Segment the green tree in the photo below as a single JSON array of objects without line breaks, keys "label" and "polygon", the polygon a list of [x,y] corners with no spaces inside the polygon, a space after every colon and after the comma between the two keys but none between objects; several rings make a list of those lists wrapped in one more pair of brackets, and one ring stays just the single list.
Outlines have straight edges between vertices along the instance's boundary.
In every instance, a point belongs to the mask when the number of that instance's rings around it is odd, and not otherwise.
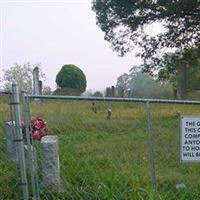
[{"label": "green tree", "polygon": [[[24,90],[29,92],[32,93],[33,87],[33,76],[32,71],[33,73],[33,68],[37,66],[41,70],[41,64],[39,63],[32,65],[31,66],[30,62],[24,63],[26,64],[21,65],[15,62],[11,68],[7,70],[3,70],[2,86],[6,89],[10,89],[13,82],[16,82],[18,85],[20,90]],[[45,75],[40,70],[40,77],[43,79],[45,79]]]},{"label": "green tree", "polygon": [[125,74],[120,75],[117,79],[116,87],[118,88],[122,88],[123,90],[127,90],[129,86],[128,85],[129,81],[129,77],[130,77],[127,73],[123,73]]},{"label": "green tree", "polygon": [[86,83],[86,78],[82,70],[76,66],[74,65],[64,65],[58,73],[56,77],[56,82],[60,89],[58,89],[61,93],[64,92],[67,94],[69,90],[73,90],[73,92],[76,91],[75,93],[77,92],[80,94],[84,92],[85,91],[87,82]]},{"label": "green tree", "polygon": [[171,89],[169,86],[169,84],[162,84],[154,79],[149,75],[141,72],[138,72],[135,77],[134,77],[130,83],[130,87],[132,95],[132,96],[136,97],[155,98],[166,98],[170,97],[171,93]]},{"label": "green tree", "polygon": [[103,97],[103,93],[99,91],[97,91],[93,93],[92,96],[95,97]]},{"label": "green tree", "polygon": [[[128,80],[126,83],[126,94],[130,89],[130,95],[131,97],[150,98],[160,98],[169,97],[170,95],[170,89],[169,84],[164,83],[163,85],[161,82],[157,81],[150,76],[150,75],[137,70],[134,68],[132,68],[126,76],[127,80]],[[123,82],[118,82],[117,83],[117,89],[123,87]]]},{"label": "green tree", "polygon": [[174,97],[177,97],[177,92],[180,94],[181,98],[185,98],[188,92],[190,92],[196,90],[200,90],[200,48],[193,48],[185,50],[184,52],[178,51],[174,53],[169,53],[165,54],[165,56],[157,62],[157,64],[160,69],[159,73],[158,74],[158,79],[161,81],[169,82],[172,84],[174,93]]},{"label": "green tree", "polygon": [[[109,41],[113,49],[123,55],[128,52],[139,46],[141,50],[137,53],[147,62],[145,66],[147,71],[153,70],[148,66],[148,60],[151,60],[153,56],[156,57],[166,48],[174,48],[185,49],[189,47],[198,47],[200,43],[200,39],[199,35],[200,31],[200,5],[199,0],[154,0],[156,1],[150,0],[123,0],[93,0],[92,10],[96,12],[97,24],[105,34],[105,40]],[[153,35],[146,29],[155,22],[160,24],[163,27],[163,31]]]},{"label": "green tree", "polygon": [[51,95],[52,93],[52,91],[51,87],[47,86],[44,86],[42,92],[44,95]]}]

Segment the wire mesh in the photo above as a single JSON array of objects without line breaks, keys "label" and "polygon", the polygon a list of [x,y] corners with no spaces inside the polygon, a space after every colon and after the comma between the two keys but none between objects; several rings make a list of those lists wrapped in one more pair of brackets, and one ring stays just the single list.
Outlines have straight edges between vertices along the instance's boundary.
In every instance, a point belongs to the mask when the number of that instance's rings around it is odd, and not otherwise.
[{"label": "wire mesh", "polygon": [[[151,165],[149,151],[149,141],[147,129],[147,111],[144,104],[145,100],[137,102],[114,102],[113,100],[109,102],[92,99],[93,101],[69,99],[65,101],[56,99],[42,100],[38,101],[31,100],[30,103],[31,116],[38,116],[44,119],[48,123],[49,135],[57,135],[59,144],[60,172],[61,184],[57,187],[45,187],[43,183],[43,171],[45,168],[42,164],[41,141],[33,141],[38,159],[38,173],[40,193],[40,199],[52,200],[55,199],[118,199],[165,200],[170,199],[175,200],[180,199],[184,200],[189,199],[196,200],[200,199],[199,174],[198,163],[180,163],[179,156],[179,115],[199,115],[199,105],[192,105],[166,104],[171,102],[163,102],[164,104],[153,104],[152,103],[162,103],[161,101],[153,101],[151,104],[151,108],[152,130],[154,153],[156,183],[156,189],[153,188],[152,181]],[[14,165],[7,157],[3,150],[4,149],[0,149],[0,185],[0,199],[19,199],[17,189],[16,170]],[[1,102],[1,112],[7,114],[1,115],[0,122],[0,134],[2,143],[4,135],[4,123],[9,120],[9,108],[6,100]],[[4,186],[4,182],[8,182],[7,187]],[[30,192],[30,200],[34,197]],[[195,100],[195,104],[200,103]],[[188,104],[189,100],[184,103]]]},{"label": "wire mesh", "polygon": [[10,112],[10,108],[8,104],[10,100],[9,95],[5,95],[0,94],[0,143],[0,199],[6,200],[9,199],[19,199],[17,174],[17,168],[15,163],[8,157],[8,153],[6,151],[5,144],[6,146],[5,133],[5,123],[11,120]]},{"label": "wire mesh", "polygon": [[[33,116],[39,116],[48,122],[49,134],[58,135],[59,145],[60,166],[61,178],[63,189],[59,194],[52,191],[46,188],[42,188],[42,198],[57,199],[58,197],[61,199],[133,199],[146,198],[150,195],[151,185],[150,171],[149,170],[150,166],[148,156],[148,146],[146,128],[146,116],[143,104],[134,103],[121,103],[95,102],[96,110],[95,114],[92,102],[47,100],[39,103],[31,102],[31,112]],[[108,109],[112,110],[111,119],[108,119]],[[38,149],[38,156],[40,153],[40,143],[36,141]],[[41,157],[39,156],[38,164],[41,168]],[[42,183],[42,175],[40,172],[40,183]],[[38,171],[42,172],[42,168]]]},{"label": "wire mesh", "polygon": [[[64,187],[64,192],[60,194],[59,198],[68,199],[171,199],[199,199],[198,164],[182,164],[179,160],[179,114],[185,114],[192,115],[199,114],[199,108],[195,105],[167,105],[161,104],[152,106],[152,122],[153,142],[155,150],[154,161],[155,159],[155,170],[157,186],[156,191],[153,190],[150,164],[147,128],[147,115],[143,104],[135,103],[95,102],[96,110],[95,114],[92,102],[68,101],[66,102],[53,100],[51,101],[42,101],[39,105],[33,104],[33,115],[40,115],[48,121],[49,125],[50,134],[56,134],[59,138],[61,177]],[[109,107],[112,111],[112,115],[110,120],[107,119],[108,111]],[[52,198],[58,198],[56,193]],[[41,108],[36,113],[38,106]]]},{"label": "wire mesh", "polygon": [[166,200],[170,198],[171,200],[182,199],[191,199],[196,200],[200,199],[200,194],[199,185],[200,181],[199,170],[199,163],[181,163],[180,161],[179,148],[180,150],[179,139],[179,131],[180,124],[179,119],[180,115],[199,115],[200,111],[199,106],[186,105],[161,105],[153,105],[152,110],[153,137],[155,146],[156,173],[156,175],[158,184],[157,189],[157,194],[159,199]]}]

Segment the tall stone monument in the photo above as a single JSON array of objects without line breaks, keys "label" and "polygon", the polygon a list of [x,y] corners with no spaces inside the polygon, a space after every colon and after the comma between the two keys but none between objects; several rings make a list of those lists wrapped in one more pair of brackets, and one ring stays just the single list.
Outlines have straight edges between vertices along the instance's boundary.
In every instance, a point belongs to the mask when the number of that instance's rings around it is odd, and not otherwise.
[{"label": "tall stone monument", "polygon": [[115,97],[115,87],[113,86],[111,87],[112,91],[112,97]]},{"label": "tall stone monument", "polygon": [[33,94],[35,95],[39,95],[39,68],[37,67],[36,66],[33,70]]},{"label": "tall stone monument", "polygon": [[[42,95],[42,82],[43,81],[39,80],[39,68],[37,67],[36,66],[33,70],[33,94],[36,95]],[[36,99],[34,100],[38,100],[40,99]]]},{"label": "tall stone monument", "polygon": [[42,86],[43,88],[42,82],[43,81],[39,80],[39,94],[42,95]]}]

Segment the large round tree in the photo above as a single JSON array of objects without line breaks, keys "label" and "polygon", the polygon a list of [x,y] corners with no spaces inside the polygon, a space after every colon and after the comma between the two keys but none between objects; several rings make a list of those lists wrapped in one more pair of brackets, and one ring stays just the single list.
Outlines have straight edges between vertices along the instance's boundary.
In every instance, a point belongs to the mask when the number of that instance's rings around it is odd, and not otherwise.
[{"label": "large round tree", "polygon": [[61,89],[62,90],[69,94],[67,91],[71,91],[71,88],[74,92],[74,90],[81,94],[82,93],[85,91],[86,87],[86,78],[82,70],[78,67],[74,65],[70,64],[68,65],[64,65],[58,73],[56,77],[56,82],[57,84]]}]

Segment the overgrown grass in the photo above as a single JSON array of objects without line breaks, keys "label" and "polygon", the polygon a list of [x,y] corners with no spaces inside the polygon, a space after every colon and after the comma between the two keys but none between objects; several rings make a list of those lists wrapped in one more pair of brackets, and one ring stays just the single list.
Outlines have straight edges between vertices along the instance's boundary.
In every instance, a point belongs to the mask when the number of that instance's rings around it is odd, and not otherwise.
[{"label": "overgrown grass", "polygon": [[6,97],[1,97],[0,100],[0,125],[0,199],[2,200],[6,199],[4,200],[10,199],[8,200],[14,199],[18,199],[17,184],[16,178],[17,172],[16,166],[13,164],[11,160],[9,160],[4,151],[4,143],[3,139],[4,135],[4,123],[9,120],[9,112],[10,114],[9,106],[5,103],[7,102],[8,104],[8,98]]},{"label": "overgrown grass", "polygon": [[[152,189],[149,157],[148,140],[148,136],[146,130],[146,119],[145,108],[143,104],[135,103],[117,103],[97,102],[97,115],[91,111],[91,102],[65,101],[55,101],[53,100],[40,103],[31,103],[31,113],[42,117],[48,122],[49,134],[57,135],[59,139],[59,149],[62,183],[63,181],[64,192],[60,193],[55,193],[43,188],[43,199],[81,199],[85,200],[108,199],[113,199],[122,200],[126,199],[141,200],[150,200],[189,199],[196,200],[200,199],[200,169],[197,163],[184,164],[179,162],[179,122],[176,111],[182,114],[193,115],[199,115],[200,111],[199,106],[169,105],[152,105],[153,129],[153,133],[155,148],[156,171],[158,188],[156,194]],[[11,183],[7,188],[0,187],[0,193],[5,200],[11,197],[7,198],[8,194],[14,194],[15,180],[15,171],[12,164],[9,160],[4,159],[5,155],[0,160],[0,185],[5,180],[9,179]],[[112,120],[106,120],[106,108],[112,107]],[[3,123],[9,117],[3,116],[0,121],[1,127],[0,132],[2,140],[3,132]],[[184,183],[187,189],[177,190],[176,184]],[[12,170],[2,170],[4,165],[9,166]],[[7,105],[0,108],[8,110]]]}]

